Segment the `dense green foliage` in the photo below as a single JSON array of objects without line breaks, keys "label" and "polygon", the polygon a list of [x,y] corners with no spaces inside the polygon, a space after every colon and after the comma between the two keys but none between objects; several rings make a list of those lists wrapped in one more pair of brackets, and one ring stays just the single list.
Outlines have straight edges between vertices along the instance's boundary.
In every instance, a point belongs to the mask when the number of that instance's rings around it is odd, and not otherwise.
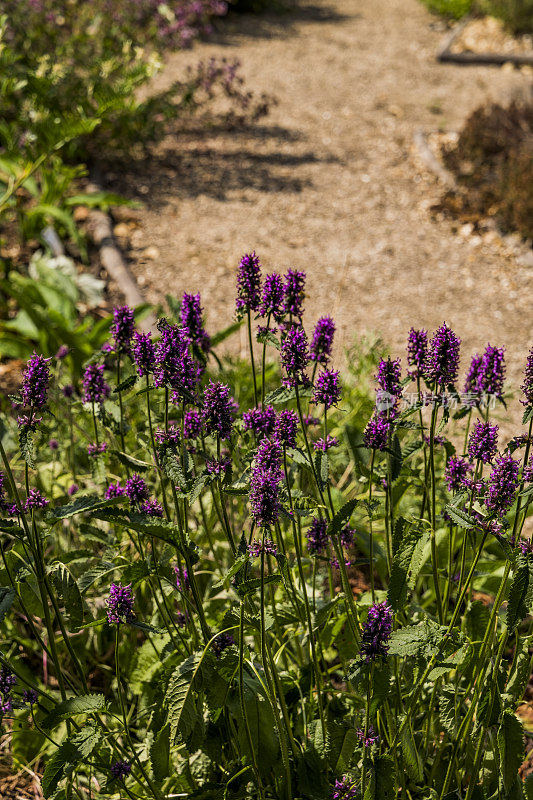
[{"label": "dense green foliage", "polygon": [[510,30],[515,33],[530,33],[533,29],[533,0],[422,0],[430,10],[453,19],[460,19],[468,13],[490,15],[501,19]]},{"label": "dense green foliage", "polygon": [[[459,343],[444,325],[430,345],[415,371],[399,377],[399,363],[381,359],[380,343],[352,350],[341,388],[314,336],[310,352],[322,357],[306,366],[295,299],[276,310],[277,332],[266,314],[253,366],[215,356],[216,347],[230,331],[210,339],[183,309],[192,307],[189,295],[181,306],[171,299],[169,321],[160,325],[155,357],[132,346],[129,310],[116,311],[110,346],[94,352],[79,383],[75,350],[48,363],[32,358],[18,399],[18,422],[3,414],[2,567],[0,571],[0,690],[14,767],[43,767],[43,796],[57,800],[114,797],[291,798],[295,800],[427,798],[526,798],[532,791],[516,775],[524,756],[523,728],[515,712],[529,678],[533,572],[530,543],[522,538],[532,494],[533,352],[529,357],[524,386],[526,408],[520,437],[488,446],[475,419],[490,427],[495,412],[480,392],[480,374],[500,397],[503,351],[486,348],[493,361],[472,362],[467,399],[456,390],[453,364],[441,386],[442,366]],[[292,410],[296,440],[284,439],[277,426],[283,410]],[[240,281],[240,310],[253,336],[253,304]],[[368,418],[385,425],[386,439],[369,438]],[[372,375],[377,367],[380,388],[394,391],[375,400]],[[513,480],[498,482],[500,464],[511,465]],[[264,357],[280,348],[283,370]]]}]

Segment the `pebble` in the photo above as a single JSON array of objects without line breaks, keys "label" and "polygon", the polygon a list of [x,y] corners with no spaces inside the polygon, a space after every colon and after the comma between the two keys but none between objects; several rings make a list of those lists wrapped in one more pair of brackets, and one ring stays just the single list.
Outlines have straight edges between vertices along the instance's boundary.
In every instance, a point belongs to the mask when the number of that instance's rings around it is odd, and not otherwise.
[{"label": "pebble", "polygon": [[158,248],[154,246],[150,246],[143,251],[143,256],[148,259],[153,260],[157,260],[159,257],[160,253]]}]

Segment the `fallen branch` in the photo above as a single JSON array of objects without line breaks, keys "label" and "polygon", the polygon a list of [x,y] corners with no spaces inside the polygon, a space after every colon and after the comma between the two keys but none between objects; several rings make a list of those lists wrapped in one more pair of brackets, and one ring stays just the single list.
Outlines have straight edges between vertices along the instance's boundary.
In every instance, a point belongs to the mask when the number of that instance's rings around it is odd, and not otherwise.
[{"label": "fallen branch", "polygon": [[437,53],[437,61],[444,63],[456,63],[462,65],[482,64],[489,65],[496,65],[500,66],[506,63],[510,63],[517,66],[524,65],[533,65],[533,55],[521,54],[483,53],[463,52],[457,53],[451,51],[451,47],[465,28],[472,18],[467,16],[462,22],[458,24],[446,38],[441,48]]}]

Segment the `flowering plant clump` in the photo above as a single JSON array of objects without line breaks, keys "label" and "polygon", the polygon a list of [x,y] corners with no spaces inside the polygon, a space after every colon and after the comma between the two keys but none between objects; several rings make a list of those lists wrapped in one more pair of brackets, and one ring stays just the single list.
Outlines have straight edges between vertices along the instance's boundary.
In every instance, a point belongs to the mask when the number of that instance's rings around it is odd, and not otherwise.
[{"label": "flowering plant clump", "polygon": [[[0,580],[0,724],[12,763],[39,771],[43,797],[57,800],[180,797],[279,800],[486,799],[528,798],[523,727],[517,710],[527,694],[533,588],[532,502],[533,498],[533,355],[526,356],[522,390],[523,420],[507,440],[503,348],[489,345],[460,372],[460,338],[444,323],[433,336],[413,327],[403,358],[353,349],[345,372],[333,368],[334,320],[321,316],[309,340],[303,307],[305,275],[296,269],[264,276],[258,255],[250,253],[236,266],[236,322],[225,332],[209,335],[199,293],[186,293],[152,332],[141,331],[131,308],[116,308],[108,345],[93,354],[73,379],[63,355],[29,358],[19,394],[3,406],[0,484],[1,575]],[[222,340],[242,324],[248,329],[249,362],[242,362],[214,352]],[[465,382],[474,401],[454,411],[450,399]],[[415,403],[404,402],[412,386]]]}]

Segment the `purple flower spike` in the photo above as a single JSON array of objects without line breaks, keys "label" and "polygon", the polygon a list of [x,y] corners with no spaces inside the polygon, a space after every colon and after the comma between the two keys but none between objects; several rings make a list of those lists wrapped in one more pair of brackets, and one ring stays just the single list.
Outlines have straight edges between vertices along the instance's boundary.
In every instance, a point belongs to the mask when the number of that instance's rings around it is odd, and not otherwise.
[{"label": "purple flower spike", "polygon": [[520,466],[519,462],[513,459],[510,452],[497,458],[496,463],[489,477],[488,484],[488,492],[485,500],[485,504],[488,510],[494,513],[498,516],[503,516],[511,507],[514,501],[519,482],[519,474]]},{"label": "purple flower spike", "polygon": [[373,604],[368,612],[368,616],[363,628],[360,653],[364,656],[367,663],[375,660],[379,658],[386,658],[388,653],[390,636],[392,631],[392,610],[385,602]]},{"label": "purple flower spike", "polygon": [[126,482],[125,488],[125,492],[131,503],[135,503],[139,504],[148,499],[149,492],[145,481],[138,473],[134,473]]},{"label": "purple flower spike", "polygon": [[274,435],[281,445],[290,448],[296,447],[296,439],[298,424],[298,417],[295,411],[287,409],[281,411],[277,416],[274,428]]},{"label": "purple flower spike", "polygon": [[182,325],[191,344],[197,345],[203,352],[207,353],[210,348],[210,337],[206,332],[203,325],[203,309],[201,305],[201,300],[200,293],[190,294],[184,292],[182,302],[180,313]]},{"label": "purple flower spike", "polygon": [[69,353],[69,347],[66,345],[61,345],[56,353],[55,358],[59,360],[63,360]]},{"label": "purple flower spike", "polygon": [[313,447],[315,451],[327,452],[331,448],[338,446],[339,443],[337,438],[328,434],[327,438],[321,438],[314,442]]},{"label": "purple flower spike", "polygon": [[277,272],[266,276],[264,281],[260,309],[261,316],[265,317],[272,316],[276,322],[280,322],[283,318],[284,314],[284,289],[282,277]]},{"label": "purple flower spike", "polygon": [[32,689],[28,690],[24,690],[22,694],[22,698],[24,702],[31,706],[35,705],[38,701],[38,692]]},{"label": "purple flower spike", "polygon": [[38,490],[34,489],[30,489],[28,496],[24,505],[24,510],[27,512],[35,510],[44,508],[48,506],[49,502]]},{"label": "purple flower spike", "polygon": [[445,479],[448,491],[453,492],[457,491],[465,486],[465,482],[469,472],[472,472],[472,465],[464,458],[451,456],[445,468]]},{"label": "purple flower spike", "polygon": [[482,358],[479,354],[475,354],[472,358],[470,366],[465,381],[464,390],[465,394],[478,393],[478,384],[480,373]]},{"label": "purple flower spike", "polygon": [[323,518],[313,517],[310,527],[306,534],[308,551],[311,555],[322,554],[327,547],[328,541],[327,529],[328,525],[326,519]]},{"label": "purple flower spike", "polygon": [[259,557],[262,553],[269,554],[273,556],[277,556],[277,549],[273,541],[265,538],[264,541],[254,540],[248,547],[248,553],[253,557]]},{"label": "purple flower spike", "polygon": [[325,370],[318,375],[316,380],[315,389],[312,401],[316,404],[324,404],[326,410],[335,405],[339,402],[341,395],[341,389],[338,371]]},{"label": "purple flower spike", "polygon": [[532,347],[527,358],[524,374],[524,381],[521,388],[525,398],[521,401],[525,406],[533,406],[533,347]]},{"label": "purple flower spike", "polygon": [[276,414],[273,406],[268,406],[263,410],[260,408],[255,408],[243,413],[243,418],[245,430],[251,430],[256,434],[261,434],[270,435],[273,431],[276,419]]},{"label": "purple flower spike", "polygon": [[301,320],[303,313],[303,301],[305,297],[305,284],[306,276],[305,272],[292,269],[289,269],[285,276],[284,289],[284,311],[289,314],[294,318]]},{"label": "purple flower spike", "polygon": [[161,504],[156,500],[148,500],[140,505],[140,511],[149,516],[163,518],[163,508]]},{"label": "purple flower spike", "polygon": [[310,354],[311,360],[326,366],[330,360],[336,326],[333,320],[330,316],[324,316],[319,319],[315,327],[310,347]]},{"label": "purple flower spike", "polygon": [[85,369],[83,380],[83,390],[84,388],[83,402],[96,404],[101,403],[106,395],[106,383],[104,379],[104,365],[90,364]]},{"label": "purple flower spike", "polygon": [[459,363],[460,345],[460,340],[448,325],[444,322],[432,338],[425,363],[424,372],[426,379],[433,383],[436,388],[442,388],[455,385]]},{"label": "purple flower spike", "polygon": [[74,495],[79,491],[79,487],[78,484],[74,483],[69,486],[67,491],[69,496],[73,496]]},{"label": "purple flower spike", "polygon": [[221,383],[210,381],[204,392],[202,411],[202,417],[205,424],[206,432],[210,434],[215,434],[224,439],[230,438],[232,430],[234,417],[238,406],[234,399],[231,397],[229,387]]},{"label": "purple flower spike", "polygon": [[151,336],[151,332],[143,333],[136,331],[134,335],[134,340],[132,349],[133,359],[136,365],[139,376],[145,376],[153,372],[155,361],[155,348]]},{"label": "purple flower spike", "polygon": [[498,348],[488,344],[481,360],[480,373],[478,381],[478,391],[493,396],[500,399],[503,395],[503,386],[505,375],[505,361],[504,348]]},{"label": "purple flower spike", "polygon": [[357,735],[360,741],[363,745],[363,747],[367,748],[371,747],[376,744],[379,740],[379,736],[375,732],[371,725],[369,727],[366,736],[364,730],[358,730]]},{"label": "purple flower spike", "polygon": [[422,377],[427,353],[427,341],[428,337],[427,330],[423,329],[417,330],[411,327],[408,337],[408,352],[407,359],[408,363],[411,368],[410,373],[415,377]]},{"label": "purple flower spike", "polygon": [[366,448],[376,450],[384,451],[387,446],[391,423],[380,416],[375,416],[369,420],[364,432],[364,444]]},{"label": "purple flower spike", "polygon": [[16,676],[6,667],[2,667],[0,670],[0,694],[5,698],[10,695],[12,688],[17,682]]},{"label": "purple flower spike", "polygon": [[131,773],[131,764],[126,761],[117,761],[111,765],[110,771],[113,778],[116,779],[122,779]]},{"label": "purple flower spike", "polygon": [[110,592],[106,602],[107,608],[107,619],[110,624],[130,623],[134,621],[135,615],[133,608],[134,598],[132,592],[131,584],[126,585],[111,583]]},{"label": "purple flower spike", "polygon": [[211,646],[217,658],[222,654],[224,650],[236,643],[232,635],[228,633],[221,633],[213,642]]},{"label": "purple flower spike", "polygon": [[392,360],[389,356],[387,359],[381,359],[378,366],[378,372],[375,377],[378,384],[377,395],[377,407],[383,412],[387,412],[391,419],[395,416],[399,398],[400,398],[402,393],[401,382],[401,365],[399,359]]},{"label": "purple flower spike", "polygon": [[46,359],[41,355],[34,354],[28,361],[25,369],[21,391],[24,406],[30,406],[34,408],[42,408],[46,405],[48,392],[49,376],[50,378],[48,363],[50,359]]},{"label": "purple flower spike", "polygon": [[134,312],[126,305],[119,307],[113,309],[113,322],[111,328],[111,333],[114,339],[114,347],[117,352],[130,353],[131,346],[131,342],[135,328]]},{"label": "purple flower spike", "polygon": [[484,463],[490,463],[494,458],[497,452],[498,432],[498,426],[478,420],[475,425],[468,439],[468,455],[472,461],[480,460]]},{"label": "purple flower spike", "polygon": [[335,782],[334,791],[332,796],[332,800],[355,800],[359,796],[359,792],[356,781],[352,777],[345,775],[341,780],[337,779]]},{"label": "purple flower spike", "polygon": [[275,524],[278,520],[281,508],[279,498],[279,485],[281,481],[281,475],[280,471],[255,469],[252,475],[249,499],[250,499],[251,513],[256,523],[260,527],[268,527]]},{"label": "purple flower spike", "polygon": [[309,362],[308,342],[306,334],[302,326],[293,326],[287,332],[283,339],[281,346],[281,362],[286,372],[287,376],[284,382],[286,386],[293,386],[307,383],[308,381],[305,370]]},{"label": "purple flower spike", "polygon": [[125,493],[125,488],[121,485],[119,481],[116,483],[111,483],[107,488],[105,494],[105,499],[110,499],[116,497],[123,496]]},{"label": "purple flower spike", "polygon": [[194,410],[189,410],[185,412],[184,419],[184,437],[187,439],[195,439],[200,437],[203,431],[203,425],[201,417],[198,411]]},{"label": "purple flower spike", "polygon": [[280,443],[276,440],[271,440],[264,438],[260,443],[257,450],[254,463],[254,469],[261,471],[281,471],[282,453]]},{"label": "purple flower spike", "polygon": [[176,577],[176,586],[179,591],[187,591],[189,588],[189,583],[188,572],[186,568],[179,566],[175,566],[174,570]]},{"label": "purple flower spike", "polygon": [[237,293],[236,304],[237,312],[240,316],[249,311],[257,311],[260,303],[261,277],[261,264],[254,250],[252,253],[243,255],[239,264],[237,280]]}]

